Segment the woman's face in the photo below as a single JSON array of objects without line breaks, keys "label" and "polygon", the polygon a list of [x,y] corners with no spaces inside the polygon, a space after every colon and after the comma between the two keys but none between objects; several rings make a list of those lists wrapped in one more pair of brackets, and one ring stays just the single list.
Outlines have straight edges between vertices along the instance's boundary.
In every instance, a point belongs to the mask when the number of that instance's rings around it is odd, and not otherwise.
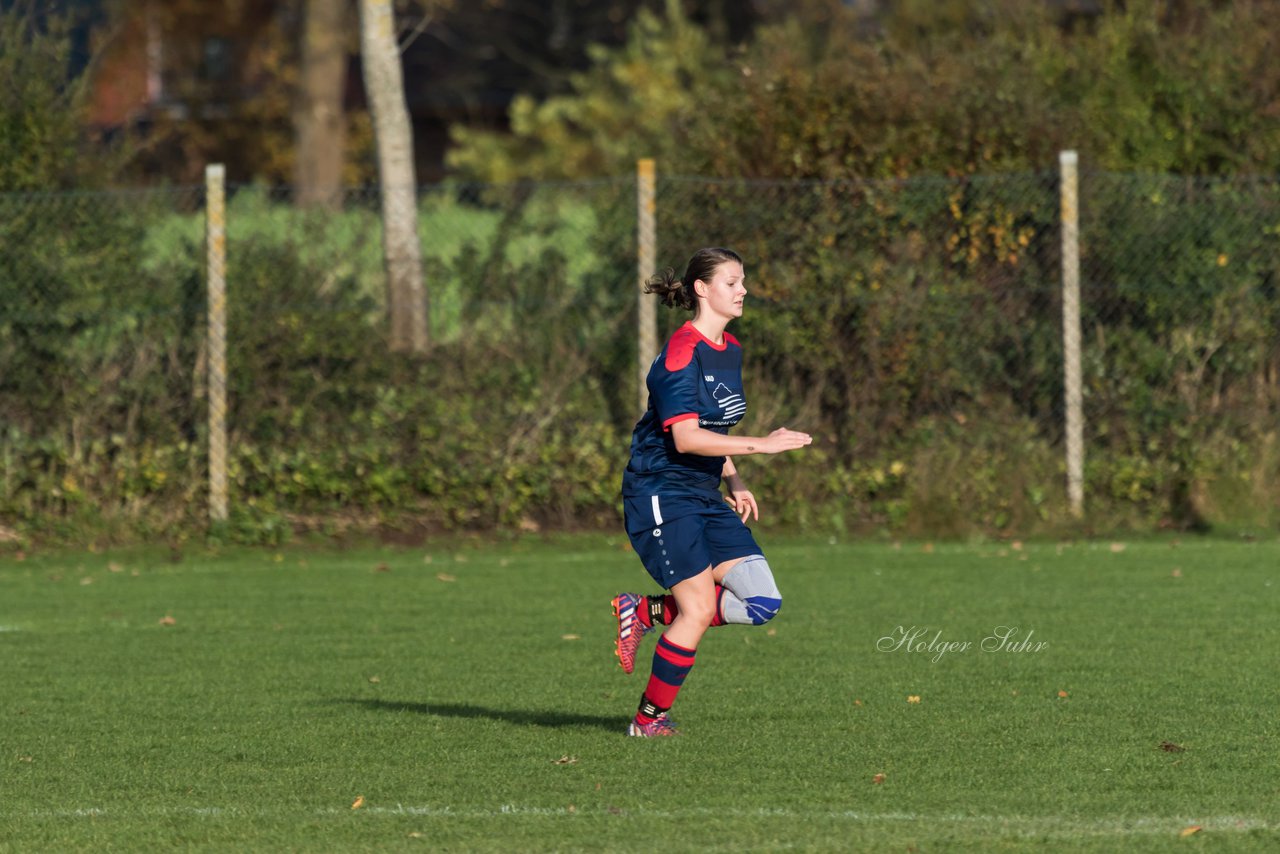
[{"label": "woman's face", "polygon": [[743,267],[738,261],[726,261],[717,266],[710,280],[699,280],[695,287],[699,295],[705,299],[704,308],[728,320],[740,317],[743,312],[743,303],[747,292]]}]

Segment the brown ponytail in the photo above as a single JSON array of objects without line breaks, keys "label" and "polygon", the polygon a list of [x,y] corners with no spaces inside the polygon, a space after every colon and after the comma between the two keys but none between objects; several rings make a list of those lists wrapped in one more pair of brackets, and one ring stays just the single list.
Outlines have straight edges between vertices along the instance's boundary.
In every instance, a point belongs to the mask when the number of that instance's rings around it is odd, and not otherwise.
[{"label": "brown ponytail", "polygon": [[681,279],[677,278],[674,269],[668,267],[664,272],[655,275],[646,280],[643,292],[657,294],[664,305],[670,308],[677,306],[686,310],[691,310],[697,305],[691,282],[687,286]]}]

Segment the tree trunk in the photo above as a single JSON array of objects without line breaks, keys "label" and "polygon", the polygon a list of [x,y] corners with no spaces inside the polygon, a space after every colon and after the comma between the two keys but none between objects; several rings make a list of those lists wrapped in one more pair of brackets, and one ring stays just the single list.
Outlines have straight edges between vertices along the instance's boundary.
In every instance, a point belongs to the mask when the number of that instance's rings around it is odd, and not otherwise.
[{"label": "tree trunk", "polygon": [[341,205],[342,171],[344,159],[346,121],[343,100],[346,82],[349,0],[305,0],[299,100],[295,114],[296,154],[295,174],[296,202],[300,207],[318,207],[337,210]]},{"label": "tree trunk", "polygon": [[423,353],[427,346],[427,300],[422,276],[421,251],[417,233],[416,180],[411,129],[404,94],[399,51],[396,41],[391,0],[360,0],[361,38],[365,85],[374,128],[382,201],[384,257],[388,280],[388,307],[392,350],[399,352]]}]

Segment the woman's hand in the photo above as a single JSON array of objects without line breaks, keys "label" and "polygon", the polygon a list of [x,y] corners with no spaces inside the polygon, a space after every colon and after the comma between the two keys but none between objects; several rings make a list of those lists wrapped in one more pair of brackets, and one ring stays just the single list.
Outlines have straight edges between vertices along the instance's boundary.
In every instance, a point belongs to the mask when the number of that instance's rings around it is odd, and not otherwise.
[{"label": "woman's hand", "polygon": [[759,516],[758,505],[754,496],[751,491],[744,488],[742,489],[733,489],[730,495],[725,496],[725,500],[733,507],[744,523],[751,517],[758,522]]},{"label": "woman's hand", "polygon": [[774,454],[805,447],[812,442],[812,438],[809,434],[791,430],[786,428],[779,428],[768,435],[761,444],[760,452]]}]

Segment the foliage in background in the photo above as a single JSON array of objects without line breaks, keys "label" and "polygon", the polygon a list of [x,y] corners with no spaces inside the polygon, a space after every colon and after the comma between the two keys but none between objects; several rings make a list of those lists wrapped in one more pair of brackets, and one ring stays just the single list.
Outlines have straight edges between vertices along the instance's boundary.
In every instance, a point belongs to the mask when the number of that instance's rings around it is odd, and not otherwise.
[{"label": "foliage in background", "polygon": [[[596,245],[623,246],[628,186],[603,183],[584,188],[546,187],[505,199],[499,187],[481,204],[467,188],[442,189],[423,198],[421,222],[429,269],[442,300],[432,354],[417,362],[392,358],[385,348],[378,221],[359,196],[338,216],[301,212],[253,188],[233,194],[228,214],[229,412],[236,537],[279,539],[295,524],[365,525],[409,516],[430,527],[600,523],[612,511],[610,467],[626,450],[614,411],[631,393],[611,381],[628,370],[630,348],[619,326],[626,316],[627,268]],[[0,378],[0,403],[6,412],[0,517],[57,537],[77,527],[183,534],[200,525],[204,487],[203,216],[180,212],[186,193],[160,191],[128,197],[54,197],[55,204],[0,197],[24,215],[5,217],[16,252],[7,254],[9,310],[0,315],[0,352],[14,368]],[[55,249],[44,238],[56,231],[66,238]]]},{"label": "foliage in background", "polygon": [[729,72],[714,61],[723,47],[712,42],[706,33],[686,18],[678,0],[667,0],[665,18],[642,8],[634,20],[627,45],[617,48],[596,47],[590,51],[591,67],[570,77],[571,93],[550,97],[540,103],[527,95],[516,96],[510,109],[511,136],[456,125],[452,130],[454,145],[447,154],[448,165],[459,173],[487,182],[506,182],[527,177],[568,179],[629,174],[638,156],[656,156],[667,162],[679,157],[691,125],[696,125],[708,94],[722,88],[721,79]]},{"label": "foliage in background", "polygon": [[[302,212],[268,192],[245,187],[231,194],[228,219],[230,449],[235,539],[279,541],[296,529],[409,528],[420,530],[605,527],[616,524],[618,479],[634,417],[634,184],[618,181],[436,188],[421,198],[422,237],[434,292],[442,297],[432,353],[406,362],[387,353],[376,216],[359,193],[335,216]],[[759,433],[784,424],[813,431],[819,441],[803,454],[745,460],[741,466],[779,524],[807,530],[1007,534],[1072,530],[1063,493],[1056,190],[1050,175],[839,182],[658,181],[663,257],[684,258],[710,229],[746,255],[752,297],[736,333],[746,343],[751,409],[743,430]],[[1,319],[3,436],[0,518],[31,536],[66,538],[87,531],[180,539],[204,527],[203,222],[190,192],[5,197],[6,310]],[[1095,174],[1085,184],[1087,485],[1090,529],[1276,525],[1280,454],[1276,443],[1280,237],[1274,226],[1280,191],[1275,181],[1201,181]],[[685,317],[663,314],[668,330]]]},{"label": "foliage in background", "polygon": [[[642,16],[627,47],[599,53],[570,96],[524,105],[514,141],[469,136],[458,163],[480,174],[631,174],[636,153],[659,155],[659,263],[677,266],[712,236],[747,256],[752,295],[738,334],[747,343],[752,432],[789,423],[820,438],[806,454],[746,461],[743,468],[779,523],[806,529],[968,534],[1070,530],[1063,491],[1056,178],[1043,171],[1062,141],[1081,133],[1101,165],[1206,171],[1276,168],[1265,106],[1275,84],[1249,16],[1268,4],[1190,14],[1199,27],[1238,37],[1231,58],[1141,3],[1068,31],[1034,11],[986,20],[980,43],[964,15],[912,24],[908,12],[876,41],[793,22],[764,30],[742,53],[726,49],[668,7],[668,17]],[[391,359],[386,348],[379,227],[372,197],[352,192],[340,214],[300,213],[270,191],[239,187],[228,212],[233,537],[276,542],[297,528],[417,527],[425,530],[611,526],[617,521],[617,483],[634,417],[634,183],[624,179],[443,186],[422,195],[420,225],[437,348],[420,360]],[[183,536],[204,528],[204,250],[197,192],[2,194],[0,199],[0,536]],[[1199,180],[1087,171],[1083,183],[1088,528],[1278,524],[1279,423],[1280,201],[1275,179]],[[32,139],[57,141],[39,179],[54,187],[81,180],[67,161],[76,144],[67,127],[40,113]],[[1178,80],[1178,66],[1195,61],[1213,85]],[[731,178],[665,178],[683,168]]]},{"label": "foliage in background", "polygon": [[830,5],[762,27],[745,47],[707,40],[669,3],[666,21],[639,16],[626,47],[595,52],[595,65],[575,78],[573,92],[537,103],[525,97],[512,105],[510,134],[455,129],[451,165],[481,181],[625,174],[639,157],[658,157],[660,173],[731,177],[800,178],[900,177],[925,173],[961,175],[1040,167],[1062,149],[1079,149],[1086,164],[1112,170],[1220,174],[1280,171],[1280,68],[1274,61],[1273,25],[1280,3],[1168,4],[1139,0],[1088,19],[1060,18],[1044,2],[894,4],[872,35],[856,11]]},{"label": "foliage in background", "polygon": [[145,193],[73,193],[53,195],[0,195],[0,365],[0,408],[4,413],[2,444],[4,471],[1,513],[23,519],[39,518],[55,528],[105,514],[141,519],[148,507],[164,504],[159,516],[170,519],[200,489],[199,420],[193,404],[203,288],[197,272],[168,277],[138,266],[139,248],[148,226],[170,206],[196,202],[189,192],[163,197]]},{"label": "foliage in background", "polygon": [[70,17],[21,1],[0,8],[0,105],[0,192],[45,191],[82,187],[95,182],[112,163],[115,155],[109,150],[91,150],[82,130],[86,90],[86,77],[71,75]]}]

